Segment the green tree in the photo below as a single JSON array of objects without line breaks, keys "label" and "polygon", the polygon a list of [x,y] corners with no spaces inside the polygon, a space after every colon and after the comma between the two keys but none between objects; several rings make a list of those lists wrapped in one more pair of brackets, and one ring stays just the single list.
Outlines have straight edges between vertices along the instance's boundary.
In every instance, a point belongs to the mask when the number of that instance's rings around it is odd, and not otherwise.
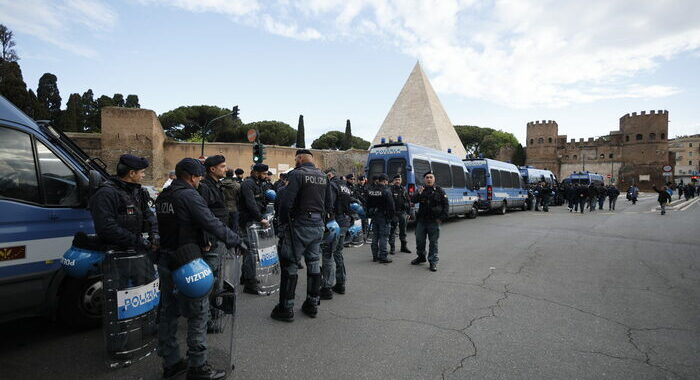
[{"label": "green tree", "polygon": [[[183,106],[164,113],[159,116],[160,121],[167,136],[178,140],[185,141],[190,139],[198,134],[202,133],[202,128],[211,120],[219,116],[232,112],[231,110],[215,106],[199,105],[201,106]],[[241,121],[237,118],[235,122],[229,117],[224,117],[214,122],[209,126],[209,130],[204,131],[206,141],[224,141],[229,142],[234,141],[237,134],[236,128],[242,125]]]},{"label": "green tree", "polygon": [[46,73],[40,77],[36,94],[39,101],[48,111],[48,116],[54,126],[60,127],[61,105],[62,100],[59,91],[57,84],[57,78],[54,74]]},{"label": "green tree", "polygon": [[23,111],[30,117],[36,120],[38,120],[37,114],[38,115],[41,113],[42,105],[38,100],[36,95],[32,89],[27,90],[27,104]]},{"label": "green tree", "polygon": [[526,162],[526,154],[525,150],[521,144],[518,144],[513,155],[512,159],[512,163],[519,166],[524,166]]},{"label": "green tree", "polygon": [[125,103],[125,107],[130,108],[140,108],[139,99],[137,95],[131,94],[127,96]]},{"label": "green tree", "polygon": [[14,48],[15,44],[13,32],[4,25],[0,23],[0,44],[2,49],[0,57],[0,62],[15,62],[19,60],[19,58]]},{"label": "green tree", "polygon": [[283,122],[277,121],[269,121],[261,121],[249,123],[240,128],[243,135],[243,141],[247,141],[246,134],[248,129],[258,129],[261,143],[268,145],[291,146],[295,143],[296,139],[297,131],[289,125]]},{"label": "green tree", "polygon": [[299,148],[305,148],[305,135],[304,124],[303,115],[299,115],[298,125],[297,129],[296,140],[296,147]]},{"label": "green tree", "polygon": [[101,95],[97,100],[97,104],[98,110],[100,110],[104,107],[109,107],[114,106],[113,98],[110,97],[105,95]]},{"label": "green tree", "polygon": [[497,154],[500,148],[504,146],[510,146],[516,149],[518,142],[513,134],[490,128],[484,128],[476,126],[458,125],[454,127],[468,154],[478,155],[481,154],[488,158],[494,158]]},{"label": "green tree", "polygon": [[101,122],[100,118],[100,114],[97,102],[94,99],[93,90],[89,89],[83,93],[81,98],[82,114],[81,122],[82,120],[81,131],[84,132],[96,132],[100,131]]},{"label": "green tree", "polygon": [[347,150],[351,148],[352,144],[353,138],[351,130],[351,124],[349,119],[347,120],[346,121],[346,126],[343,140],[342,147],[343,150]]},{"label": "green tree", "polygon": [[0,63],[0,94],[6,98],[16,106],[26,112],[28,106],[30,106],[30,101],[19,63],[15,62],[4,61]]},{"label": "green tree", "polygon": [[70,94],[70,95],[66,104],[66,110],[62,112],[62,116],[61,127],[63,131],[70,132],[82,132],[83,120],[83,111],[81,94],[76,93]]},{"label": "green tree", "polygon": [[[342,150],[343,142],[345,138],[345,133],[338,131],[328,131],[312,142],[311,148],[315,149],[323,149]],[[358,137],[353,137],[352,140],[351,148],[365,150],[370,147],[370,142]]]},{"label": "green tree", "polygon": [[115,93],[112,98],[113,104],[114,106],[119,107],[125,107],[125,102],[124,97],[123,95],[119,93]]}]

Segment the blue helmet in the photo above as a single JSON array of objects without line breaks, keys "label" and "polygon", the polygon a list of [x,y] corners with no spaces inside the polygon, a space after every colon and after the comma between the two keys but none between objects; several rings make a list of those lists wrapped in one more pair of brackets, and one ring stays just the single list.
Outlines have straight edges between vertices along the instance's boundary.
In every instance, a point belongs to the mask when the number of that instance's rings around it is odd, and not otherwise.
[{"label": "blue helmet", "polygon": [[101,264],[104,259],[104,253],[99,251],[95,251],[79,248],[73,246],[66,251],[61,259],[61,263],[64,271],[71,277],[78,278],[84,278],[91,275],[100,273]]},{"label": "blue helmet", "polygon": [[269,189],[264,192],[264,194],[265,196],[268,201],[275,201],[276,197],[276,193],[274,190],[270,189]]},{"label": "blue helmet", "polygon": [[172,272],[172,278],[178,291],[189,298],[197,299],[208,295],[212,288],[214,283],[214,276],[212,271],[208,264],[201,258],[197,258],[182,266]]},{"label": "blue helmet", "polygon": [[357,225],[352,225],[348,230],[351,236],[354,237],[360,236],[362,232],[362,227]]},{"label": "blue helmet", "polygon": [[340,231],[340,227],[336,221],[335,220],[331,220],[326,224],[327,234],[324,239],[328,242],[333,241],[339,233]]},{"label": "blue helmet", "polygon": [[353,212],[361,216],[364,216],[365,213],[363,208],[359,203],[355,202],[354,202],[350,204],[349,207]]}]

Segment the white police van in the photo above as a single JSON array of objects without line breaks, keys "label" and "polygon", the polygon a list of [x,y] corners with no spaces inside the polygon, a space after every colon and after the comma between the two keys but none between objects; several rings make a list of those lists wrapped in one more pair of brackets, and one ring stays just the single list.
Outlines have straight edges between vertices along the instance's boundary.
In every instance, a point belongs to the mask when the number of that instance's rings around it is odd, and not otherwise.
[{"label": "white police van", "polygon": [[46,123],[33,121],[0,95],[0,322],[30,316],[39,315],[57,317],[74,328],[99,326],[101,318],[101,282],[99,277],[77,280],[66,277],[61,269],[61,256],[71,245],[73,235],[77,232],[94,233],[92,218],[86,207],[89,194],[107,174],[101,161],[89,157],[61,132]]},{"label": "white police van", "polygon": [[471,174],[473,183],[479,194],[479,200],[478,205],[479,209],[493,211],[499,214],[505,214],[508,208],[515,208],[526,209],[527,191],[524,187],[520,172],[517,167],[513,164],[486,158],[468,158],[462,161]]}]

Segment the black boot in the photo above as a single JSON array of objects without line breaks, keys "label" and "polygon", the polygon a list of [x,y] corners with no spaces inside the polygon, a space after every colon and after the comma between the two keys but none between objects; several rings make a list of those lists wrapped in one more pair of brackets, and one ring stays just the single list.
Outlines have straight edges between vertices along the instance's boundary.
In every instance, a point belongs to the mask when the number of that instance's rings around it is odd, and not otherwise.
[{"label": "black boot", "polygon": [[331,288],[322,287],[320,291],[320,299],[323,300],[331,300],[333,297],[333,293],[331,289]]},{"label": "black boot", "polygon": [[385,258],[383,258],[379,259],[379,263],[384,264],[392,263],[394,261],[392,260],[387,257]]},{"label": "black boot", "polygon": [[405,253],[413,253],[407,248],[407,244],[406,242],[402,242],[400,252]]},{"label": "black boot", "polygon": [[318,312],[317,307],[314,302],[309,299],[307,299],[303,304],[301,309],[305,314],[311,318],[316,318]]},{"label": "black boot", "polygon": [[335,292],[339,294],[345,294],[345,288],[344,284],[337,284],[331,289]]},{"label": "black boot", "polygon": [[279,304],[276,305],[271,314],[271,318],[279,321],[290,322],[294,322],[294,313],[292,309],[286,309]]},{"label": "black boot", "polygon": [[425,257],[426,256],[420,256],[410,262],[412,263],[410,264],[414,265],[418,265],[426,262],[427,261]]},{"label": "black boot", "polygon": [[389,252],[389,254],[394,255],[395,253],[395,247],[393,246],[391,246]]},{"label": "black boot", "polygon": [[205,362],[203,366],[190,368],[188,369],[186,379],[189,380],[218,380],[226,378],[226,370],[217,369],[213,368],[209,363]]},{"label": "black boot", "polygon": [[435,263],[430,263],[429,270],[433,272],[436,272],[437,270],[437,264]]},{"label": "black boot", "polygon": [[183,359],[177,363],[169,367],[165,367],[163,370],[163,377],[164,379],[168,379],[179,375],[186,372],[188,367],[187,362],[187,361]]},{"label": "black boot", "polygon": [[271,314],[271,318],[282,321],[291,322],[294,320],[294,314],[292,309],[288,309],[282,305],[287,305],[289,300],[294,300],[295,296],[295,292],[298,276],[299,275],[291,275],[284,269],[281,274],[279,297],[279,302],[273,310]]}]

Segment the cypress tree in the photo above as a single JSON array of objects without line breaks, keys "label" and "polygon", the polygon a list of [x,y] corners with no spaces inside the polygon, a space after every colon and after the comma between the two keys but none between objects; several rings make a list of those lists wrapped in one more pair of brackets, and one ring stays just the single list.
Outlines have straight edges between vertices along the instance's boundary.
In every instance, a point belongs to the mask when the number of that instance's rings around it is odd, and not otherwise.
[{"label": "cypress tree", "polygon": [[304,124],[303,115],[300,115],[299,118],[297,131],[296,142],[296,147],[299,148],[305,148],[305,141]]},{"label": "cypress tree", "polygon": [[343,150],[348,150],[352,148],[352,143],[353,141],[351,129],[351,124],[349,118],[346,122],[345,134],[344,135],[342,147]]},{"label": "cypress tree", "polygon": [[93,90],[89,89],[83,93],[81,98],[82,112],[82,119],[81,132],[96,132],[100,130],[100,116],[98,107],[97,103],[94,99]]},{"label": "cypress tree", "polygon": [[41,115],[41,117],[48,116],[54,126],[60,127],[61,105],[61,100],[62,102],[57,84],[57,78],[54,74],[46,73],[40,78],[37,90],[37,96],[38,100],[49,113],[46,115]]},{"label": "cypress tree", "polygon": [[83,111],[81,95],[77,93],[74,93],[70,95],[66,105],[66,109],[62,113],[62,119],[61,126],[63,131],[72,132],[82,132],[83,118],[82,111]]}]

